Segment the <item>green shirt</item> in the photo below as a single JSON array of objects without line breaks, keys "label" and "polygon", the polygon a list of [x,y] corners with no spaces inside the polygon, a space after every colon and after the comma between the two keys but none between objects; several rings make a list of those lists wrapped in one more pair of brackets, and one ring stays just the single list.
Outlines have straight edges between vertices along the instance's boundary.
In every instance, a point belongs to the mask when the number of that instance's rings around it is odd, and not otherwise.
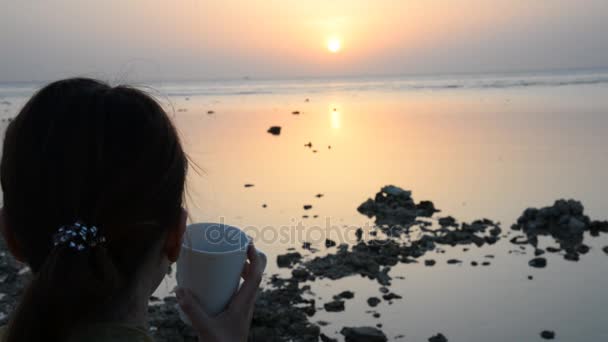
[{"label": "green shirt", "polygon": [[[69,342],[107,342],[111,341],[122,342],[154,342],[154,339],[142,328],[128,325],[114,324],[96,324],[80,330],[68,339]],[[0,327],[0,342],[4,340],[5,327]]]}]

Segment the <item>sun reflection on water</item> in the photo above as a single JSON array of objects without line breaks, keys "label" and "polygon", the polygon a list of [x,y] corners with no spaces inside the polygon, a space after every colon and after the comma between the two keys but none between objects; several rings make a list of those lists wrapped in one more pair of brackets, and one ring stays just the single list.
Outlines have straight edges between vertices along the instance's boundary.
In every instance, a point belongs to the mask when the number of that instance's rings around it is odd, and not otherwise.
[{"label": "sun reflection on water", "polygon": [[332,106],[330,110],[331,126],[334,129],[340,129],[341,127],[341,114],[337,107]]}]

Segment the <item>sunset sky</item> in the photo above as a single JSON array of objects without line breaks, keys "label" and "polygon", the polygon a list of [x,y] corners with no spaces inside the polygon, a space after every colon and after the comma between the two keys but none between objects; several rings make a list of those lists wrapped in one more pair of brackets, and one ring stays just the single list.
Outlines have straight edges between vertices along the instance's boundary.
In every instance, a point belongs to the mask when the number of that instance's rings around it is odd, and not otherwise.
[{"label": "sunset sky", "polygon": [[336,0],[231,0],[213,1],[191,0],[80,0],[10,1],[2,0],[0,10],[0,82],[42,80],[77,74],[114,77],[119,75],[150,80],[258,77],[324,77],[354,75],[503,71],[601,67],[608,67],[608,1],[604,0]]}]

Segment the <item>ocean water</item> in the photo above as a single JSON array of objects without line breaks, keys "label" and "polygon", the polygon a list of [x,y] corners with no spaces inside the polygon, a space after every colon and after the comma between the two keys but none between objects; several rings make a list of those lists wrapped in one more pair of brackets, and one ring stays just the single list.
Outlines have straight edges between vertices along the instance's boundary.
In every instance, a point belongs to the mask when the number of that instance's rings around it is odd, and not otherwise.
[{"label": "ocean water", "polygon": [[[373,229],[373,222],[355,209],[384,185],[393,184],[412,191],[415,201],[432,200],[441,211],[438,216],[451,215],[463,222],[485,217],[501,222],[505,232],[526,208],[549,205],[559,198],[574,198],[585,204],[585,213],[593,219],[608,220],[608,181],[608,71],[595,71],[551,73],[282,80],[225,80],[198,82],[160,82],[146,84],[146,89],[156,95],[172,116],[183,139],[187,153],[197,166],[188,176],[188,205],[191,221],[220,221],[245,228],[255,239],[257,246],[269,255],[267,274],[289,275],[290,270],[277,268],[275,257],[293,247],[308,258],[336,251],[324,247],[325,238],[352,244],[354,227]],[[534,253],[530,247],[525,254],[509,254],[514,247],[506,238],[495,245],[463,251],[462,247],[446,248],[446,254],[430,253],[423,257],[437,260],[436,267],[403,263],[391,269],[392,283],[391,290],[404,298],[374,308],[382,317],[373,319],[365,299],[380,295],[378,282],[357,276],[332,281],[320,279],[310,283],[319,307],[337,293],[347,289],[355,292],[355,298],[346,302],[346,312],[333,313],[320,310],[310,320],[331,322],[321,331],[335,337],[343,326],[374,326],[380,322],[389,339],[404,335],[403,341],[425,341],[440,331],[451,341],[539,341],[541,330],[555,330],[558,341],[608,341],[608,296],[604,295],[608,279],[608,256],[600,249],[608,244],[608,236],[584,237],[591,250],[577,262],[565,261],[561,255],[547,254],[548,267],[534,270],[527,265]],[[0,118],[13,116],[39,84],[0,84]],[[169,294],[175,283],[170,275],[156,293],[161,295]],[[470,261],[491,261],[489,267],[470,267]],[[300,249],[306,240],[319,250],[314,253]],[[266,132],[270,126],[282,126],[279,137]],[[445,264],[450,257],[464,260],[460,266]],[[548,237],[540,245],[556,245]]]}]

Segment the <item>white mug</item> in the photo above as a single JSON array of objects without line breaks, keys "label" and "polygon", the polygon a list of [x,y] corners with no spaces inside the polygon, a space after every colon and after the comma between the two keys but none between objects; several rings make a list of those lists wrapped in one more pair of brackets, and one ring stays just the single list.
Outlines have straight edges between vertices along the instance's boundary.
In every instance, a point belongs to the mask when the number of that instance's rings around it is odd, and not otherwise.
[{"label": "white mug", "polygon": [[[241,274],[247,258],[247,248],[251,240],[243,231],[235,227],[219,223],[196,223],[188,226],[184,235],[180,256],[177,262],[176,278],[178,286],[191,290],[198,298],[205,312],[213,316],[222,312],[239,286]],[[266,265],[266,255],[257,249],[258,255],[265,268]],[[180,317],[185,323],[190,324],[190,322],[178,306]]]}]

